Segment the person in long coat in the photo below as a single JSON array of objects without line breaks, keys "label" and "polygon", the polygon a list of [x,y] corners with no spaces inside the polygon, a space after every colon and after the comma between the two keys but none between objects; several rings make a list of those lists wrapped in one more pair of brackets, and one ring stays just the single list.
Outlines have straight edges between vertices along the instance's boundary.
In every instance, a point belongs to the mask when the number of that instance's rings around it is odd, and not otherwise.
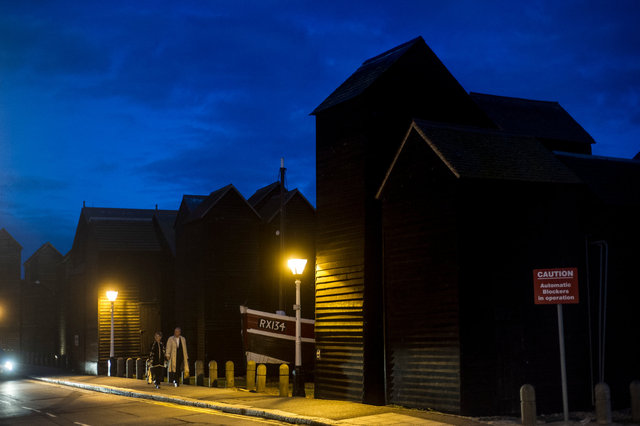
[{"label": "person in long coat", "polygon": [[166,358],[168,362],[169,382],[172,382],[176,388],[179,384],[181,373],[184,372],[184,376],[188,377],[189,374],[188,359],[186,340],[181,334],[181,327],[176,327],[174,331],[174,335],[167,339]]},{"label": "person in long coat", "polygon": [[162,342],[162,332],[156,331],[152,345],[150,350],[149,359],[150,368],[151,372],[151,376],[156,388],[159,389],[164,376],[164,367],[166,354],[164,345]]}]

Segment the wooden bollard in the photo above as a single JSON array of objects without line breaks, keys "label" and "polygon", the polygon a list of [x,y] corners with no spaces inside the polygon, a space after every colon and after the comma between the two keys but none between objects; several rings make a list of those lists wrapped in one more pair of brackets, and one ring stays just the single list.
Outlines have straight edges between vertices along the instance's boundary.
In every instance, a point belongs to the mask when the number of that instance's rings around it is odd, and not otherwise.
[{"label": "wooden bollard", "polygon": [[635,423],[640,423],[640,381],[635,380],[630,383],[630,398],[632,421]]},{"label": "wooden bollard", "polygon": [[137,358],[136,361],[136,379],[143,380],[144,380],[145,372],[145,360],[142,358]]},{"label": "wooden bollard", "polygon": [[246,382],[246,386],[247,390],[251,391],[255,390],[256,386],[256,365],[255,361],[250,361],[247,362]]},{"label": "wooden bollard", "polygon": [[521,419],[522,425],[527,426],[535,426],[537,422],[536,401],[535,390],[533,386],[529,384],[523,384],[520,389],[521,411]]},{"label": "wooden bollard", "polygon": [[209,362],[209,387],[213,387],[217,385],[218,371],[217,362],[213,360]]},{"label": "wooden bollard", "polygon": [[279,366],[279,395],[282,397],[289,397],[289,367],[286,363]]},{"label": "wooden bollard", "polygon": [[125,374],[127,378],[132,378],[134,377],[135,363],[133,358],[127,358],[126,363],[126,374]]},{"label": "wooden bollard", "polygon": [[227,361],[225,365],[225,370],[226,388],[230,388],[234,387],[234,363],[231,361]]},{"label": "wooden bollard", "polygon": [[198,386],[204,386],[204,362],[200,360],[196,360],[195,363],[195,385]]},{"label": "wooden bollard", "polygon": [[595,387],[595,400],[596,416],[596,420],[598,424],[610,424],[612,421],[611,408],[610,395],[610,391],[609,386],[605,383],[598,383]]},{"label": "wooden bollard", "polygon": [[117,360],[117,368],[116,373],[117,377],[125,377],[125,361],[123,357],[118,357]]},{"label": "wooden bollard", "polygon": [[257,392],[263,393],[266,389],[266,378],[267,370],[266,365],[262,364],[260,364],[257,368]]}]

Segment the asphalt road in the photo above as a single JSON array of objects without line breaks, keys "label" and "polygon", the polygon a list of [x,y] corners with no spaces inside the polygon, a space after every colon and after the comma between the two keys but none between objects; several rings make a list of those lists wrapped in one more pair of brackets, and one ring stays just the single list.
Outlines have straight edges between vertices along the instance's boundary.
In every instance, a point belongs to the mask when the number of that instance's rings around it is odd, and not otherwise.
[{"label": "asphalt road", "polygon": [[0,381],[0,425],[91,425],[175,425],[196,424],[237,425],[281,425],[285,423],[223,413],[217,411],[98,393],[25,379]]}]

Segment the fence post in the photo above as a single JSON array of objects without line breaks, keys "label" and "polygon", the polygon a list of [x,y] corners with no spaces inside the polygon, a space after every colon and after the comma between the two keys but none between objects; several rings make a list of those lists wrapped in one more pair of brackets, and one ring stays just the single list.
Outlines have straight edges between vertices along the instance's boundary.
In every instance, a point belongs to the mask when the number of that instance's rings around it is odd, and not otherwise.
[{"label": "fence post", "polygon": [[227,361],[225,365],[225,370],[226,388],[230,388],[234,387],[234,363],[231,361]]},{"label": "fence post", "polygon": [[209,362],[209,387],[213,387],[217,385],[218,371],[217,362],[213,360]]},{"label": "fence post", "polygon": [[535,390],[533,386],[529,384],[523,384],[520,389],[521,411],[521,419],[522,425],[527,426],[535,426],[537,423],[537,418],[536,401]]},{"label": "fence post", "polygon": [[612,421],[611,410],[610,395],[610,391],[609,386],[605,383],[601,382],[595,386],[596,414],[596,419],[598,424],[610,424]]},{"label": "fence post", "polygon": [[632,420],[635,423],[640,423],[640,381],[635,380],[630,383],[630,397]]},{"label": "fence post", "polygon": [[196,360],[195,363],[195,385],[198,386],[204,386],[204,362],[200,360]]},{"label": "fence post", "polygon": [[289,367],[286,363],[279,366],[279,395],[282,397],[289,397]]},{"label": "fence post", "polygon": [[134,369],[135,367],[133,358],[127,358],[126,363],[126,374],[125,372],[126,378],[133,378],[134,376]]},{"label": "fence post", "polygon": [[265,392],[266,388],[266,378],[267,370],[266,365],[262,364],[260,364],[257,368],[257,392]]},{"label": "fence post", "polygon": [[145,375],[145,360],[141,358],[137,358],[136,361],[136,379],[143,380]]},{"label": "fence post", "polygon": [[255,361],[249,361],[247,362],[246,385],[247,390],[252,391],[254,391],[256,386],[256,365]]}]

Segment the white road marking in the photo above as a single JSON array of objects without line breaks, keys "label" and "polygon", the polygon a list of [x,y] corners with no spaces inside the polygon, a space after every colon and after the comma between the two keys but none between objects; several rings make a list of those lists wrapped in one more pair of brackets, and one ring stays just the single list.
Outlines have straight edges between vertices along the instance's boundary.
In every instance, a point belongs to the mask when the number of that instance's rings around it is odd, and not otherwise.
[{"label": "white road marking", "polygon": [[40,413],[42,412],[38,410],[33,408],[22,406],[21,408],[32,411],[39,413]]},{"label": "white road marking", "polygon": [[90,425],[78,422],[74,422],[74,424],[81,426],[90,426]]},{"label": "white road marking", "polygon": [[57,417],[57,416],[51,413],[46,412],[45,414],[50,417],[54,418]]}]

